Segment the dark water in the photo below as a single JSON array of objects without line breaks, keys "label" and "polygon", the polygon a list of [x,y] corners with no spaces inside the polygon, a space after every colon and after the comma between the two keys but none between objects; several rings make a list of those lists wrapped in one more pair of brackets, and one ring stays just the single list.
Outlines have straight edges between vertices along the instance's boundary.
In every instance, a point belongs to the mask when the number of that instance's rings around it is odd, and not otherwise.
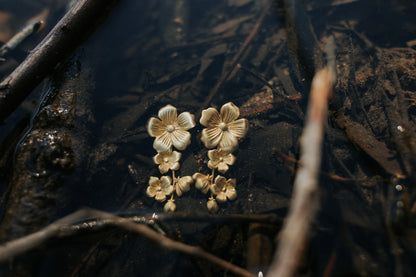
[{"label": "dark water", "polygon": [[[272,214],[283,218],[287,213],[299,152],[298,143],[302,130],[310,82],[315,68],[324,64],[324,45],[329,36],[334,36],[338,68],[336,95],[331,103],[320,178],[322,200],[320,212],[311,229],[311,240],[301,264],[300,276],[412,276],[414,272],[411,261],[415,258],[414,223],[414,170],[412,164],[416,82],[413,71],[416,22],[411,18],[416,5],[402,1],[312,1],[291,6],[281,1],[121,1],[106,20],[85,43],[35,90],[28,100],[0,127],[2,215],[0,234],[2,242],[34,232],[61,217],[86,206],[116,213],[163,213],[163,205],[146,196],[149,176],[161,176],[152,159],[156,152],[152,147],[153,139],[146,132],[147,121],[167,104],[196,115],[200,113],[208,96],[223,75],[232,72],[222,83],[208,105],[218,108],[230,101],[240,107],[241,115],[250,121],[250,129],[234,154],[237,159],[224,176],[237,179],[237,199],[220,205],[219,214]],[[55,239],[1,267],[3,275],[128,276],[234,276],[206,262],[156,247],[153,243],[114,228]],[[178,214],[197,214],[200,220],[170,220],[161,223],[171,237],[192,245],[197,245],[226,260],[253,271],[266,272],[272,256],[275,238],[280,228],[276,222],[258,224],[252,221],[220,223],[207,217],[207,197],[192,185],[191,190],[175,201]],[[29,19],[45,9],[49,11],[44,29],[29,39],[0,66],[1,77],[7,75],[42,38],[65,12],[68,4],[63,1],[21,1],[5,1],[0,7],[1,34],[14,33]],[[182,152],[180,175],[191,175],[196,172],[209,173],[207,151],[200,140],[202,127],[196,117],[196,127],[190,130],[192,143]],[[339,113],[371,132],[358,138],[339,122]],[[371,139],[383,144],[379,154],[359,143]],[[395,136],[393,131],[398,125],[407,127],[408,139]],[[255,235],[261,235],[263,243],[253,242]],[[265,255],[259,261],[254,258],[256,251]],[[264,84],[272,80],[273,92]],[[243,67],[234,71],[236,62]],[[250,33],[254,37],[245,45]],[[396,73],[401,90],[397,89]]]}]

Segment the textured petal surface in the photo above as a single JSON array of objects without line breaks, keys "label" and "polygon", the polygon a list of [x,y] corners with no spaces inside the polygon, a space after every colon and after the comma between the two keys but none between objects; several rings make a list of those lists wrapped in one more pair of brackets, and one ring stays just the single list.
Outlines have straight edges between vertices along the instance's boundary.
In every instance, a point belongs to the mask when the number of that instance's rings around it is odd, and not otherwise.
[{"label": "textured petal surface", "polygon": [[155,201],[156,200],[160,202],[162,202],[166,200],[166,194],[163,192],[157,192],[155,197]]},{"label": "textured petal surface", "polygon": [[238,149],[238,142],[237,138],[227,131],[225,131],[219,144],[219,147],[222,151],[227,152],[233,152],[237,147]]},{"label": "textured petal surface", "polygon": [[233,200],[236,199],[237,195],[236,189],[232,187],[229,187],[226,192],[226,195],[229,200]]},{"label": "textured petal surface", "polygon": [[162,176],[160,179],[160,184],[162,191],[163,191],[168,195],[170,195],[172,193],[173,189],[171,185],[171,178],[168,176]]},{"label": "textured petal surface", "polygon": [[160,181],[158,177],[151,176],[149,180],[149,185],[152,186],[158,185],[159,181]]},{"label": "textured petal surface", "polygon": [[240,113],[239,108],[231,102],[228,102],[221,107],[220,115],[221,119],[221,121],[225,123],[229,123],[235,120],[239,117]]},{"label": "textured petal surface", "polygon": [[171,163],[170,169],[174,171],[178,170],[180,167],[180,163],[178,162],[174,162],[176,163]]},{"label": "textured petal surface", "polygon": [[162,135],[166,130],[166,125],[158,119],[154,117],[151,117],[147,125],[147,130],[150,136],[153,137],[157,137]]},{"label": "textured petal surface", "polygon": [[208,177],[209,176],[199,173],[195,173],[192,177],[195,181],[195,187],[200,190],[205,194],[207,193],[209,188],[210,184]]},{"label": "textured petal surface", "polygon": [[217,146],[220,141],[222,137],[222,133],[223,133],[221,129],[217,127],[213,127],[211,128],[206,128],[202,130],[202,133],[201,140],[204,144],[206,148],[212,148]]},{"label": "textured petal surface", "polygon": [[157,189],[156,188],[152,186],[148,186],[146,192],[147,196],[150,197],[154,197],[156,195],[157,191]]},{"label": "textured petal surface", "polygon": [[168,163],[161,163],[158,168],[159,168],[160,173],[163,174],[169,171],[169,167],[170,168]]},{"label": "textured petal surface", "polygon": [[182,192],[186,192],[190,190],[190,186],[193,181],[192,177],[190,176],[187,176],[180,178],[177,183],[176,192],[178,196],[180,196],[184,193]]},{"label": "textured petal surface", "polygon": [[208,168],[212,169],[216,169],[218,166],[218,162],[212,161],[214,160],[209,160],[207,165],[208,167]]},{"label": "textured petal surface", "polygon": [[163,155],[162,157],[161,153],[157,153],[159,154],[156,154],[153,158],[154,163],[157,164],[161,164],[163,161]]},{"label": "textured petal surface", "polygon": [[227,198],[225,193],[221,192],[222,193],[218,193],[216,197],[216,200],[221,203],[226,202]]},{"label": "textured petal surface", "polygon": [[190,143],[191,136],[189,132],[182,130],[175,130],[172,134],[172,142],[175,148],[176,148],[179,150],[184,150]]},{"label": "textured petal surface", "polygon": [[171,150],[172,142],[171,133],[167,133],[167,132],[162,135],[157,137],[156,138],[154,141],[153,147],[156,151],[161,152],[167,152]]},{"label": "textured petal surface", "polygon": [[220,122],[220,116],[218,112],[215,108],[209,108],[204,110],[203,109],[202,114],[200,120],[201,125],[207,127],[221,123]]},{"label": "textured petal surface", "polygon": [[217,166],[219,172],[223,174],[227,171],[228,171],[229,168],[227,164],[225,163],[219,163]]},{"label": "textured petal surface", "polygon": [[169,157],[171,163],[172,162],[177,162],[179,161],[181,157],[181,153],[177,151],[173,151]]},{"label": "textured petal surface", "polygon": [[235,163],[236,157],[230,153],[226,155],[223,158],[223,162],[229,165],[233,165]]},{"label": "textured petal surface", "polygon": [[219,158],[219,154],[217,149],[212,149],[214,150],[209,150],[207,154],[207,155],[210,160],[217,161]]},{"label": "textured petal surface", "polygon": [[176,127],[183,130],[187,130],[192,128],[196,126],[195,125],[194,115],[193,115],[188,112],[182,112],[178,117],[176,123]]},{"label": "textured petal surface", "polygon": [[214,184],[211,188],[211,191],[212,193],[217,195],[222,193],[222,189],[225,187],[226,183],[226,178],[222,176],[218,176],[215,178],[215,182]]},{"label": "textured petal surface", "polygon": [[228,124],[228,131],[238,138],[243,138],[246,134],[248,130],[249,125],[247,120],[243,118],[241,119],[239,119]]},{"label": "textured petal surface", "polygon": [[169,125],[173,125],[175,122],[177,118],[177,112],[176,108],[171,105],[166,105],[166,106],[160,109],[158,113],[159,118],[163,121],[164,124]]}]

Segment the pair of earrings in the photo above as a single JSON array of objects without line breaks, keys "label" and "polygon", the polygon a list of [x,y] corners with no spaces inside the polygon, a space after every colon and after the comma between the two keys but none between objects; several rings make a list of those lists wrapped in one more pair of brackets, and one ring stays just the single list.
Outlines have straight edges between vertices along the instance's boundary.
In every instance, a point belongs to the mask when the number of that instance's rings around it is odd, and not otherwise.
[{"label": "pair of earrings", "polygon": [[174,197],[175,193],[179,197],[190,190],[191,184],[195,181],[195,187],[205,194],[211,192],[206,206],[210,212],[217,212],[219,208],[217,202],[222,203],[228,200],[233,200],[237,197],[236,186],[236,179],[227,179],[220,175],[215,176],[216,169],[222,174],[229,170],[229,165],[233,165],[236,159],[232,152],[238,148],[238,141],[244,137],[248,130],[248,122],[245,118],[237,119],[240,115],[239,108],[230,102],[222,106],[219,113],[214,107],[203,110],[200,122],[205,127],[202,131],[201,140],[208,149],[216,148],[208,151],[208,166],[211,170],[211,174],[196,173],[191,176],[180,177],[174,174],[180,167],[181,152],[175,150],[185,150],[190,143],[191,136],[188,130],[195,127],[194,116],[188,112],[183,112],[178,117],[176,108],[169,104],[158,111],[158,118],[154,117],[150,118],[147,126],[147,130],[150,136],[155,137],[153,148],[158,152],[153,158],[154,163],[157,164],[161,175],[172,171],[172,176],[164,175],[159,178],[151,175],[146,193],[149,197],[153,197],[160,202],[165,202],[170,195],[164,207],[164,212],[173,212],[176,208]]}]

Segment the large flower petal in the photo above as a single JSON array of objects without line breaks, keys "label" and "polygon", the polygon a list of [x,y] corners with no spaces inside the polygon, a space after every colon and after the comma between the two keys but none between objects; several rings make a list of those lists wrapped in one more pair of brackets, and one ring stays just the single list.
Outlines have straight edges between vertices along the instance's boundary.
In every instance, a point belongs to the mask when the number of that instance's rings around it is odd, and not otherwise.
[{"label": "large flower petal", "polygon": [[220,122],[220,116],[217,110],[216,109],[211,107],[202,111],[202,117],[201,115],[200,121],[201,125],[207,127],[221,123]]},{"label": "large flower petal", "polygon": [[166,105],[166,106],[160,109],[158,113],[159,118],[163,121],[164,124],[169,125],[173,125],[175,122],[177,118],[177,112],[176,108],[171,105]]},{"label": "large flower petal", "polygon": [[179,150],[184,150],[190,143],[191,136],[189,132],[182,130],[178,130],[178,129],[171,133],[173,135],[171,136],[173,145]]},{"label": "large flower petal", "polygon": [[154,141],[153,147],[156,151],[161,152],[167,152],[171,150],[172,142],[172,137],[171,133],[167,133],[167,132],[162,135],[157,137],[156,138]]},{"label": "large flower petal", "polygon": [[195,125],[194,115],[193,115],[188,112],[183,112],[178,116],[175,126],[176,124],[176,127],[182,130],[188,130],[196,126]]},{"label": "large flower petal", "polygon": [[225,123],[229,123],[235,120],[239,117],[240,113],[239,108],[231,102],[228,102],[221,107],[220,115],[221,119],[221,121]]},{"label": "large flower petal", "polygon": [[234,135],[227,131],[225,131],[219,144],[219,147],[222,151],[227,152],[233,152],[238,146],[238,141],[236,137]]},{"label": "large flower petal", "polygon": [[206,148],[212,148],[217,146],[220,141],[222,137],[222,133],[223,133],[221,129],[217,127],[210,127],[203,129],[202,132],[201,140],[204,144]]},{"label": "large flower petal", "polygon": [[228,124],[228,131],[238,138],[243,138],[246,134],[248,130],[249,125],[247,120],[243,118],[241,119],[239,119]]},{"label": "large flower petal", "polygon": [[158,119],[154,117],[151,117],[147,125],[147,130],[150,136],[153,137],[157,137],[162,135],[166,130],[166,126],[163,122]]}]

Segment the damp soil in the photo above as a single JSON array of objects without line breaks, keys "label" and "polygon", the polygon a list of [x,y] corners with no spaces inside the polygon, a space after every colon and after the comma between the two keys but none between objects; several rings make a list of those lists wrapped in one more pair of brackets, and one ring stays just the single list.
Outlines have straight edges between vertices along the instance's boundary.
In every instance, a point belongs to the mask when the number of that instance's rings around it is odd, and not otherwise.
[{"label": "damp soil", "polygon": [[[101,27],[49,76],[20,108],[0,126],[0,243],[29,234],[80,208],[89,207],[115,213],[162,214],[164,205],[145,195],[150,176],[162,176],[152,159],[156,152],[146,129],[147,120],[168,104],[175,106],[179,113],[186,111],[196,115],[197,126],[191,130],[191,143],[182,153],[178,174],[191,176],[196,172],[209,173],[207,151],[200,139],[203,127],[198,123],[201,110],[210,107],[218,108],[230,101],[239,107],[241,116],[249,120],[250,129],[234,153],[236,160],[224,176],[236,179],[237,199],[220,204],[218,214],[272,214],[283,220],[289,208],[311,78],[316,70],[326,65],[326,43],[333,37],[336,56],[337,80],[329,106],[329,114],[323,149],[319,184],[322,197],[319,214],[311,227],[311,236],[297,276],[412,276],[416,274],[413,263],[416,258],[415,223],[416,149],[416,5],[410,1],[330,0],[299,1],[235,0],[220,1],[194,0],[169,1],[121,1]],[[3,276],[235,276],[202,260],[161,248],[138,236],[115,229],[105,229],[52,240],[0,267]],[[281,225],[275,221],[259,223],[255,221],[223,222],[211,218],[206,207],[208,197],[192,186],[191,190],[175,200],[178,218],[160,222],[168,236],[188,244],[200,246],[209,252],[253,272],[267,272]],[[67,9],[67,1],[7,1],[0,8],[0,40],[6,41],[33,17],[44,16],[46,27],[25,41],[0,64],[0,77],[8,75],[54,25]]]}]

